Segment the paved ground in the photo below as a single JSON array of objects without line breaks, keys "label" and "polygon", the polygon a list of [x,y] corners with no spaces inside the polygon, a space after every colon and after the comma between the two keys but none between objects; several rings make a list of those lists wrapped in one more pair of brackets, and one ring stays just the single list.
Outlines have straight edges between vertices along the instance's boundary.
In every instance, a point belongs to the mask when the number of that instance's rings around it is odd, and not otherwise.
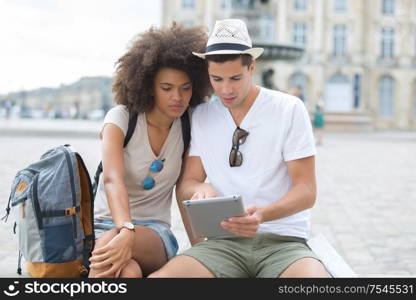
[{"label": "paved ground", "polygon": [[[414,216],[416,209],[416,133],[402,132],[386,132],[382,133],[348,134],[334,133],[324,135],[324,145],[318,147],[317,162],[317,171],[319,195],[312,217],[312,236],[322,233],[358,275],[363,277],[382,276],[416,276],[416,220]],[[6,204],[12,179],[18,170],[35,161],[49,148],[60,144],[71,143],[81,154],[92,174],[98,162],[100,148],[96,133],[100,123],[76,121],[51,122],[41,121],[35,122],[27,120],[21,123],[14,120],[14,124],[0,120],[0,210],[1,216]],[[0,223],[0,277],[16,277],[17,239],[12,233],[13,216],[9,218],[9,223]],[[172,224],[174,233],[178,236],[180,250],[190,247],[174,202]]]}]

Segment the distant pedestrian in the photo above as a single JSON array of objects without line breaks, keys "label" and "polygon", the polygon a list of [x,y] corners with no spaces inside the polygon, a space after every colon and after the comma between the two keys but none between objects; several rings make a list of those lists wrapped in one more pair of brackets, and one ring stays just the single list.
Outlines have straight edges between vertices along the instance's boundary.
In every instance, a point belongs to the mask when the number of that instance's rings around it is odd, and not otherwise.
[{"label": "distant pedestrian", "polygon": [[323,129],[325,125],[325,122],[323,108],[323,104],[320,100],[315,106],[315,110],[313,116],[313,126],[316,143],[318,145],[322,145],[322,141]]},{"label": "distant pedestrian", "polygon": [[11,110],[13,106],[12,102],[8,100],[5,100],[4,102],[4,106],[6,114],[6,119],[9,119],[11,115]]},{"label": "distant pedestrian", "polygon": [[290,95],[291,94],[297,97],[301,100],[303,101],[301,102],[305,102],[305,99],[302,87],[303,86],[297,85],[290,91]]},{"label": "distant pedestrian", "polygon": [[78,99],[74,101],[73,106],[74,111],[73,118],[75,119],[79,119],[81,117],[80,106],[80,102]]}]

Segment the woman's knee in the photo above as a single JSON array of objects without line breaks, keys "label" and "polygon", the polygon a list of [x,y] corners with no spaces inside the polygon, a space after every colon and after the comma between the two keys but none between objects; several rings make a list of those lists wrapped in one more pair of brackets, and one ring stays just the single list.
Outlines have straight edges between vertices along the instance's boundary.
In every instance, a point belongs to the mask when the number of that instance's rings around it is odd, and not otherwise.
[{"label": "woman's knee", "polygon": [[120,277],[125,278],[142,278],[143,276],[142,271],[139,265],[135,260],[131,259],[130,260],[127,264],[122,270],[120,274]]},{"label": "woman's knee", "polygon": [[[117,234],[115,230],[109,230],[104,233],[95,241],[94,250],[100,248],[104,246],[112,240]],[[109,267],[108,268],[100,269],[90,268],[89,276],[87,277],[91,278],[94,278],[96,274],[106,271]],[[113,276],[115,275],[111,276],[109,277],[115,277]]]}]

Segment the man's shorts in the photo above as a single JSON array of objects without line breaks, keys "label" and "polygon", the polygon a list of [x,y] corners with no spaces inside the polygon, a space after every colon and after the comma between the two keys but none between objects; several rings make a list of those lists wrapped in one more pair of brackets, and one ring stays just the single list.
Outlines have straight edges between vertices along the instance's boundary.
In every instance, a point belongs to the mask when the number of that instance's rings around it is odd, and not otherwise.
[{"label": "man's shorts", "polygon": [[294,237],[282,236],[270,233],[258,233],[254,238],[236,237],[232,237],[212,239],[197,244],[179,254],[190,256],[202,263],[207,268],[218,278],[275,278],[280,276],[287,267],[297,260],[302,258],[309,257],[314,258],[319,260],[313,252],[307,245],[305,239]]},{"label": "man's shorts", "polygon": [[[164,244],[168,259],[170,259],[175,256],[178,250],[178,243],[174,235],[167,224],[156,221],[148,220],[150,221],[135,221],[131,222],[135,225],[140,225],[152,229],[159,235],[162,240]],[[94,220],[95,237],[99,238],[101,234],[116,227],[112,220],[98,220]]]}]

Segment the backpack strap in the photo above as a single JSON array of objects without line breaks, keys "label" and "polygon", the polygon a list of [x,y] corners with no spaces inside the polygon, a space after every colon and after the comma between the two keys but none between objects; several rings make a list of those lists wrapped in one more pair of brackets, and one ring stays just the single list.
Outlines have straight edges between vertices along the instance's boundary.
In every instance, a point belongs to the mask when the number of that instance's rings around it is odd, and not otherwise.
[{"label": "backpack strap", "polygon": [[22,259],[23,254],[19,248],[18,260],[17,267],[17,274],[22,275],[21,261]]},{"label": "backpack strap", "polygon": [[183,159],[190,143],[191,136],[190,127],[190,123],[188,111],[187,109],[181,117],[182,135],[184,147],[182,157]]},{"label": "backpack strap", "polygon": [[[124,148],[126,147],[130,140],[134,132],[136,125],[137,125],[138,113],[134,113],[129,119],[127,132],[124,140],[123,147]],[[103,170],[102,164],[102,160],[98,166],[94,177],[93,188],[93,200],[95,197],[96,193],[100,176]]]},{"label": "backpack strap", "polygon": [[1,218],[2,221],[7,222],[8,217],[10,213],[10,206],[12,194],[10,194],[6,210],[6,214]]},{"label": "backpack strap", "polygon": [[129,120],[127,133],[126,134],[124,141],[123,148],[125,148],[129,142],[134,132],[136,125],[137,125],[138,113],[134,113]]}]

